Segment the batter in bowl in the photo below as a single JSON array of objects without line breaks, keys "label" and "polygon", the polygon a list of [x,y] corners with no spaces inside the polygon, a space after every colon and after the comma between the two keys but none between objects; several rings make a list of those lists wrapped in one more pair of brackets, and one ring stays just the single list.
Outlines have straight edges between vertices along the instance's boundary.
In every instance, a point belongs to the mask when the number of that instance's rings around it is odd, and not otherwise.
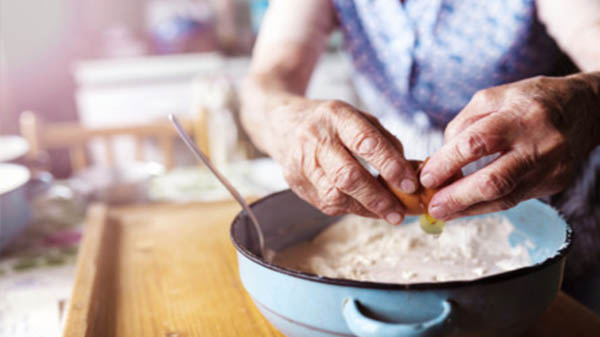
[{"label": "batter in bowl", "polygon": [[311,241],[299,243],[277,254],[274,263],[285,268],[335,278],[391,283],[412,283],[469,280],[503,272],[530,265],[532,261],[527,250],[533,243],[526,241],[513,247],[509,242],[509,235],[516,229],[508,219],[499,215],[458,219],[448,223],[444,232],[438,236],[424,234],[417,221],[397,226],[393,226],[382,220],[349,215],[322,232]]}]

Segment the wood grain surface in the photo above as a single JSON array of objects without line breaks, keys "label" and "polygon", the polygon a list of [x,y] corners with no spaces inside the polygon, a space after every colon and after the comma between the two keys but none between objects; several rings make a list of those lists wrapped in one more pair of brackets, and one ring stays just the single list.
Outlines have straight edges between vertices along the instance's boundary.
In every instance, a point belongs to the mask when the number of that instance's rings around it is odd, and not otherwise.
[{"label": "wood grain surface", "polygon": [[[229,239],[229,225],[240,207],[232,202],[173,204],[134,206],[108,210],[99,204],[90,208],[84,239],[78,260],[77,275],[65,325],[64,337],[103,337],[140,336],[179,337],[204,336],[282,336],[259,313],[239,280],[235,250]],[[533,337],[600,336],[600,318],[569,297],[561,293],[543,316],[526,335]]]}]

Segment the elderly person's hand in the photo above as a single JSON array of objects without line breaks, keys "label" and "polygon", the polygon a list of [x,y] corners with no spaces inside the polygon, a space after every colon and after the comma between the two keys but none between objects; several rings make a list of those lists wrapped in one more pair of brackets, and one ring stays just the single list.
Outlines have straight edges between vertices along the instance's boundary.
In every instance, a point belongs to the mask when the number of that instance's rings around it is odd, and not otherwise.
[{"label": "elderly person's hand", "polygon": [[270,1],[269,8],[261,25],[261,32],[254,49],[253,58],[241,96],[241,119],[253,143],[281,164],[290,187],[300,196],[326,213],[333,215],[352,213],[383,218],[394,225],[403,221],[403,207],[399,200],[361,165],[356,157],[360,157],[377,169],[390,186],[408,192],[416,190],[418,186],[418,179],[411,165],[404,159],[402,146],[398,140],[387,132],[374,118],[342,102],[310,100],[304,97],[311,74],[337,22],[332,2],[319,0],[287,1]]},{"label": "elderly person's hand", "polygon": [[538,77],[480,91],[446,128],[444,146],[431,157],[421,174],[421,183],[427,187],[437,187],[464,166],[486,155],[499,154],[498,158],[483,168],[441,189],[430,202],[429,213],[435,218],[446,219],[507,209],[526,199],[551,195],[564,189],[570,181],[578,165],[600,141],[600,86],[599,73],[587,75],[576,75],[560,78]]},{"label": "elderly person's hand", "polygon": [[295,97],[274,111],[270,128],[263,131],[269,134],[270,144],[267,149],[272,157],[282,164],[285,177],[291,187],[297,194],[329,215],[352,213],[373,217],[380,217],[395,225],[403,221],[403,206],[390,191],[374,178],[359,162],[355,157],[360,157],[377,169],[386,182],[397,188],[410,193],[416,190],[418,184],[416,175],[410,164],[404,159],[402,146],[399,141],[379,124],[376,119],[340,101],[318,101]]}]

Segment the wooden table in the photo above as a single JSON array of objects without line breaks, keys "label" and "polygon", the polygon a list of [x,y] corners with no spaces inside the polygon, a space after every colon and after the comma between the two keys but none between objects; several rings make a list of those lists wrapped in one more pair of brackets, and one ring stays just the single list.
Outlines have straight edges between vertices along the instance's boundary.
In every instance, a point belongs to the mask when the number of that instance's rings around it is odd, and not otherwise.
[{"label": "wooden table", "polygon": [[[100,205],[91,206],[88,215],[88,223],[79,257],[77,274],[64,331],[65,337],[84,337],[154,336],[169,337],[213,336],[282,336],[259,313],[239,280],[235,252],[229,238],[229,225],[240,207],[232,202],[173,204],[134,206],[110,210]],[[600,318],[566,295],[561,293],[543,316],[525,336],[535,337],[540,336],[561,337],[565,336],[600,337]]]}]

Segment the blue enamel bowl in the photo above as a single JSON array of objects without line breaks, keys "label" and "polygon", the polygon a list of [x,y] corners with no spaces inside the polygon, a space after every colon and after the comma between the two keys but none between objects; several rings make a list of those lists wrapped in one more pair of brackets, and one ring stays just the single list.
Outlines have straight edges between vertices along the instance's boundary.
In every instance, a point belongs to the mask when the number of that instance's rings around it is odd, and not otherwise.
[{"label": "blue enamel bowl", "polygon": [[[534,243],[529,252],[534,262],[531,266],[474,280],[432,283],[402,284],[367,282],[329,278],[286,269],[270,264],[261,258],[256,234],[246,215],[242,211],[235,219],[231,227],[231,238],[236,248],[241,281],[263,315],[278,329],[287,336],[358,336],[365,337],[384,336],[517,336],[525,331],[544,311],[556,296],[561,284],[566,252],[570,246],[572,230],[554,209],[536,200],[530,200],[502,213],[517,227],[510,238],[512,245],[528,239]],[[338,219],[323,214],[290,191],[286,190],[266,197],[252,204],[264,232],[266,245],[275,251],[279,251],[304,240],[309,240]]]}]

